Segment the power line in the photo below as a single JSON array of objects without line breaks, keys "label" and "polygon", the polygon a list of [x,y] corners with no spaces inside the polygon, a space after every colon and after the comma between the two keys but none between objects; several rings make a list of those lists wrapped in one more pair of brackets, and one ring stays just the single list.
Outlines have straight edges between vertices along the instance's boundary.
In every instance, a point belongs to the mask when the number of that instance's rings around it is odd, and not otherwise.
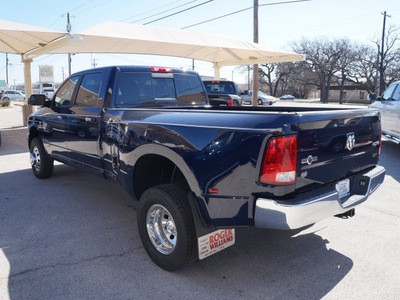
[{"label": "power line", "polygon": [[215,0],[209,0],[207,1],[190,7],[180,11],[174,13],[157,19],[143,24],[143,25],[147,25],[151,23],[153,23],[160,20],[173,16],[178,14],[195,8],[206,4],[210,2],[212,2]]},{"label": "power line", "polygon": [[97,0],[91,0],[86,2],[85,3],[78,6],[68,11],[70,12],[74,11],[93,2]]},{"label": "power line", "polygon": [[[127,21],[133,18],[149,13],[171,5],[180,2],[182,2],[182,0],[178,0],[156,8],[140,13],[121,20],[119,21],[122,22]],[[161,12],[155,14],[138,20],[132,22],[138,22],[145,19],[161,14],[186,5],[191,3],[194,2],[199,1],[197,0],[194,0],[190,1],[175,7]]]},{"label": "power line", "polygon": [[[253,9],[253,6],[252,6],[250,7],[249,7],[236,11],[217,17],[211,19],[187,26],[181,28],[181,29],[185,29],[199,25],[209,22],[239,13],[248,10]],[[259,5],[259,7],[263,6],[267,6],[285,4],[296,3],[303,2],[307,2],[312,0],[296,0],[294,1],[288,1],[271,3],[263,4]]]}]

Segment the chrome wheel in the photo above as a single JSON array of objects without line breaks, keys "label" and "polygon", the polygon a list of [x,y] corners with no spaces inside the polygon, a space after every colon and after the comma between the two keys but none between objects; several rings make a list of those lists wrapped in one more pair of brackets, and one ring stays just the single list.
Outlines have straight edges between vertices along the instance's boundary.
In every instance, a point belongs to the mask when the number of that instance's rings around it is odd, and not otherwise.
[{"label": "chrome wheel", "polygon": [[176,245],[177,239],[177,232],[175,223],[169,211],[163,206],[158,204],[153,204],[150,208],[147,213],[146,220],[147,232],[149,236],[152,243],[159,252],[163,254],[171,254],[174,250]]},{"label": "chrome wheel", "polygon": [[37,172],[41,171],[40,170],[41,165],[41,161],[39,149],[35,146],[30,154],[30,158],[31,166],[34,167]]}]

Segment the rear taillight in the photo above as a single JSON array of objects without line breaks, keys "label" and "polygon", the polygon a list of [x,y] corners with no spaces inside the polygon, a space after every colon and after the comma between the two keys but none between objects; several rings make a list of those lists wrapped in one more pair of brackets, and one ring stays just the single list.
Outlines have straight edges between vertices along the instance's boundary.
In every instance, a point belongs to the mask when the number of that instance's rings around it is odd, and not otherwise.
[{"label": "rear taillight", "polygon": [[273,184],[290,184],[295,182],[296,178],[297,150],[297,136],[286,136],[284,137],[280,137],[272,138],[269,142],[265,153],[260,180],[262,183]]},{"label": "rear taillight", "polygon": [[233,106],[233,100],[232,99],[228,99],[227,102],[227,106]]}]

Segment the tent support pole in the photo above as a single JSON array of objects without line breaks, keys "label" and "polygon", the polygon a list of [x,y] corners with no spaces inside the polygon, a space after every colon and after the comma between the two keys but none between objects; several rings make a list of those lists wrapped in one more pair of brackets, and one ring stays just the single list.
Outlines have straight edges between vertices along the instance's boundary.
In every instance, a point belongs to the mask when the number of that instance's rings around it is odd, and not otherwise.
[{"label": "tent support pole", "polygon": [[22,116],[23,114],[23,126],[27,126],[27,119],[29,115],[33,112],[32,107],[32,106],[27,105],[28,103],[28,99],[32,93],[32,88],[31,69],[31,65],[32,59],[24,59],[22,56],[22,61],[24,65],[24,74],[25,94],[25,102],[23,108],[22,106],[23,111]]},{"label": "tent support pole", "polygon": [[214,63],[214,80],[220,80],[220,66],[216,63]]}]

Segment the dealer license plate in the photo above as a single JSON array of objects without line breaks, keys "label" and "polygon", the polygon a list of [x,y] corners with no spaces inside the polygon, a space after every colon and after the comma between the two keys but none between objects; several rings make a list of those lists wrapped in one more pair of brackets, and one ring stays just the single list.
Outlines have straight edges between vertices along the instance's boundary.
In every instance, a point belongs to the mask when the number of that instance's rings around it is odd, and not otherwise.
[{"label": "dealer license plate", "polygon": [[336,190],[338,191],[340,199],[345,197],[349,195],[350,193],[350,180],[348,179],[346,179],[341,181],[336,184]]},{"label": "dealer license plate", "polygon": [[235,229],[221,229],[223,230],[218,230],[211,233],[198,238],[198,251],[200,260],[212,255],[220,251],[225,249],[230,246],[234,245],[235,241]]}]

